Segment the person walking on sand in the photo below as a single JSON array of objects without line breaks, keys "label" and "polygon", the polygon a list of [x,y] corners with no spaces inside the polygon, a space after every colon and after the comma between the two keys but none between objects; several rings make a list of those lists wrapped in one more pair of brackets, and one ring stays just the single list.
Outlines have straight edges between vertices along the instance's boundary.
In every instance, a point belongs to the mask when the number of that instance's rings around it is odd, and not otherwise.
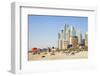
[{"label": "person walking on sand", "polygon": [[51,50],[48,46],[48,51],[51,52]]},{"label": "person walking on sand", "polygon": [[51,55],[55,55],[55,49],[56,48],[52,47],[52,51]]}]

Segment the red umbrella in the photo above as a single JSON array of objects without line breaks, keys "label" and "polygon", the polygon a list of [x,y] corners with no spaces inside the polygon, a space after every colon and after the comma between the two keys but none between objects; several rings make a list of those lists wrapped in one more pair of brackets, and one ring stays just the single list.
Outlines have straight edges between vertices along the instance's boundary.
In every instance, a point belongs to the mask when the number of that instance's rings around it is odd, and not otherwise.
[{"label": "red umbrella", "polygon": [[32,48],[32,52],[36,52],[37,50],[37,48]]}]

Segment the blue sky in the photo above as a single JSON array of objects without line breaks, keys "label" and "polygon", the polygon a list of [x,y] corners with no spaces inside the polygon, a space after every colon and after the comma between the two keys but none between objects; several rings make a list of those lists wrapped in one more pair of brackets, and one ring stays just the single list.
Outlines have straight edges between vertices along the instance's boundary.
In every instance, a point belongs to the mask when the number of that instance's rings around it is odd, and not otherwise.
[{"label": "blue sky", "polygon": [[54,46],[57,47],[58,33],[58,32],[64,28],[64,24],[66,24],[70,26],[78,27],[84,35],[85,31],[86,33],[88,29],[88,18],[86,17],[70,16],[50,16],[34,15],[29,15],[28,18],[29,35],[29,49],[33,48],[31,47],[43,48],[50,47]]}]

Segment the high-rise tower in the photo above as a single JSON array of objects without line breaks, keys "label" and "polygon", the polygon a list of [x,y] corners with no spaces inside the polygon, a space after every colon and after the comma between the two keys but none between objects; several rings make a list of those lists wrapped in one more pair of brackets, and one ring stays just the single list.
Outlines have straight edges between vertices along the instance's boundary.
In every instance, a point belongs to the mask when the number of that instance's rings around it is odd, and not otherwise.
[{"label": "high-rise tower", "polygon": [[78,44],[82,44],[82,34],[80,30],[78,29],[77,33],[78,39]]},{"label": "high-rise tower", "polygon": [[58,48],[61,49],[68,49],[66,48],[70,45],[74,47],[77,47],[78,44],[81,44],[82,40],[82,36],[81,32],[74,28],[73,26],[69,27],[69,26],[65,24],[64,27],[64,29],[59,32],[58,35]]},{"label": "high-rise tower", "polygon": [[58,34],[58,48],[60,49],[64,49],[64,30],[61,30]]},{"label": "high-rise tower", "polygon": [[85,35],[85,46],[88,46],[88,32],[86,32]]},{"label": "high-rise tower", "polygon": [[72,36],[76,36],[76,31],[74,27],[72,26],[71,25],[70,32],[71,30],[70,35]]},{"label": "high-rise tower", "polygon": [[70,35],[70,31],[68,30],[70,30],[68,25],[65,24],[64,29],[64,48],[62,49],[67,49],[67,47],[70,41],[69,42]]}]

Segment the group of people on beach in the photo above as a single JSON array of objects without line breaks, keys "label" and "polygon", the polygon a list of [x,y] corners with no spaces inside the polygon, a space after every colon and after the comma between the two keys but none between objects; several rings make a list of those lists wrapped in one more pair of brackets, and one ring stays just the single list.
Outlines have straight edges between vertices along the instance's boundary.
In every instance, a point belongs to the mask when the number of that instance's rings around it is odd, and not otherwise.
[{"label": "group of people on beach", "polygon": [[33,55],[38,54],[45,53],[46,54],[48,52],[54,54],[54,53],[56,50],[56,48],[54,47],[50,48],[49,46],[46,50],[46,48],[41,49],[37,49],[36,47],[36,49],[32,48],[32,51]]}]

